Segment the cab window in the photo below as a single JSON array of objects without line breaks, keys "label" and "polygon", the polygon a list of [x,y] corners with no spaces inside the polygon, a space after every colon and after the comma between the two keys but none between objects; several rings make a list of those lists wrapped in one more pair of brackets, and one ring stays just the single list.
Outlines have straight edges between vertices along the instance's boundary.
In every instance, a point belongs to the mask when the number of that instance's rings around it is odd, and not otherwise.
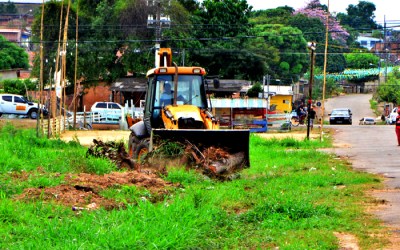
[{"label": "cab window", "polygon": [[3,101],[10,102],[12,102],[12,96],[2,96]]},{"label": "cab window", "polygon": [[107,108],[107,104],[105,103],[98,103],[96,106],[96,108],[102,108],[106,109]]},{"label": "cab window", "polygon": [[17,96],[14,97],[14,102],[19,103],[25,103],[27,102],[23,99]]},{"label": "cab window", "polygon": [[117,104],[113,103],[111,103],[110,106],[111,109],[121,109]]}]

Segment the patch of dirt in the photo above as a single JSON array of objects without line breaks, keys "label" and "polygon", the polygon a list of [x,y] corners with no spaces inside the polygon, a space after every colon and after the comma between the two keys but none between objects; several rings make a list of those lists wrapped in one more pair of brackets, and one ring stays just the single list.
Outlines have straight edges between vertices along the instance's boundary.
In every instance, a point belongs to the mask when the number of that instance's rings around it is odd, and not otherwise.
[{"label": "patch of dirt", "polygon": [[64,184],[58,186],[43,188],[31,188],[27,189],[15,199],[24,201],[35,200],[43,200],[49,202],[54,202],[61,205],[70,206],[74,210],[80,210],[84,209],[88,210],[97,209],[101,207],[108,209],[123,208],[124,204],[111,199],[106,198],[100,195],[100,192],[106,189],[121,186],[135,186],[141,188],[145,188],[151,193],[154,198],[151,202],[156,202],[162,199],[165,195],[169,194],[171,188],[181,187],[181,184],[173,184],[165,181],[157,175],[148,170],[141,172],[134,171],[120,172],[114,172],[109,174],[101,175],[82,173],[75,175],[72,174],[65,177]]},{"label": "patch of dirt", "polygon": [[[384,226],[388,229],[385,234],[380,236],[388,239],[390,243],[383,250],[400,250],[400,228],[393,226],[390,222],[386,222]],[[382,211],[387,211],[387,207],[393,205],[391,201],[384,199],[379,198],[379,199],[375,198],[372,202],[367,208],[367,212],[377,215],[376,214],[382,213]],[[398,194],[398,190],[392,189],[381,189],[377,190],[372,190],[366,193],[372,197],[387,197],[385,196],[392,197],[397,194]],[[397,217],[398,215],[396,212],[391,215],[392,216]],[[390,216],[388,213],[387,216]]]},{"label": "patch of dirt", "polygon": [[6,125],[6,124],[10,124],[14,126],[16,128],[21,128],[25,129],[36,128],[37,122],[37,120],[25,118],[16,118],[12,119],[4,118],[0,118],[0,128]]},{"label": "patch of dirt", "polygon": [[353,235],[345,233],[335,232],[334,234],[339,240],[339,242],[340,250],[360,250],[357,238]]},{"label": "patch of dirt", "polygon": [[66,141],[66,142],[76,140],[78,140],[81,145],[86,146],[90,146],[93,142],[94,139],[100,140],[104,142],[115,141],[127,142],[129,138],[131,131],[127,130],[79,130],[75,131],[66,131],[60,135],[60,139]]}]

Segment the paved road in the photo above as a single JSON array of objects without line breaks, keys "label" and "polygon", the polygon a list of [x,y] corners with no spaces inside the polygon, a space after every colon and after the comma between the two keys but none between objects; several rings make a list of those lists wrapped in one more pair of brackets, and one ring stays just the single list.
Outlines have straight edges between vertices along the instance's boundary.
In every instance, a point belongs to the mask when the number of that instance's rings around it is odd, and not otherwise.
[{"label": "paved road", "polygon": [[[372,96],[369,94],[353,94],[355,95],[340,96],[328,100],[325,105],[325,113],[329,113],[332,108],[338,108],[347,107],[351,109],[353,113],[353,125],[326,125],[326,127],[335,128],[334,142],[335,146],[332,151],[339,156],[347,157],[355,169],[359,169],[368,172],[382,175],[386,177],[385,183],[388,190],[385,192],[380,192],[376,194],[376,199],[382,199],[389,202],[385,209],[376,213],[379,218],[386,224],[395,228],[400,229],[400,146],[397,146],[397,142],[394,127],[393,125],[376,125],[362,126],[358,125],[359,119],[364,116],[375,116],[369,108],[370,107],[369,100]],[[394,233],[400,235],[400,231],[395,229]]]}]

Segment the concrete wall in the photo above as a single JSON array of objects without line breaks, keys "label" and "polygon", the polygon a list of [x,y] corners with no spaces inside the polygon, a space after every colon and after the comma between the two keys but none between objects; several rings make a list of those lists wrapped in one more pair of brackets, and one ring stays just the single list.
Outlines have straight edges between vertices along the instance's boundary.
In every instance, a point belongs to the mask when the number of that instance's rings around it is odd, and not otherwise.
[{"label": "concrete wall", "polygon": [[275,105],[276,105],[276,111],[290,113],[292,109],[293,96],[291,95],[274,95],[276,96],[272,96],[270,100],[270,106]]}]

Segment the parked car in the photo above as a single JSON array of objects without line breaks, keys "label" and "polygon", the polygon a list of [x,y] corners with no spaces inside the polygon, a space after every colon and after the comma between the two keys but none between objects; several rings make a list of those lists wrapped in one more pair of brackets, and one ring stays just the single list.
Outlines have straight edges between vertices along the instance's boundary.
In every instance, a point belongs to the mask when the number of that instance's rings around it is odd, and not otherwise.
[{"label": "parked car", "polygon": [[98,113],[100,116],[102,121],[108,121],[112,122],[119,121],[122,115],[123,106],[117,103],[113,102],[97,102],[92,105],[91,110],[92,113]]},{"label": "parked car", "polygon": [[340,108],[338,109],[333,109],[331,113],[329,115],[329,124],[352,124],[352,113],[350,109],[346,108]]},{"label": "parked car", "polygon": [[12,94],[0,94],[0,117],[4,114],[26,115],[32,119],[36,119],[38,115],[38,107],[39,107],[40,107],[42,112],[44,115],[48,115],[48,111],[46,107],[45,106],[41,104],[38,106],[38,103],[35,103],[28,100],[24,97],[20,95]]},{"label": "parked car", "polygon": [[360,119],[359,125],[376,125],[376,120],[374,118],[368,117],[362,117],[364,118]]}]

